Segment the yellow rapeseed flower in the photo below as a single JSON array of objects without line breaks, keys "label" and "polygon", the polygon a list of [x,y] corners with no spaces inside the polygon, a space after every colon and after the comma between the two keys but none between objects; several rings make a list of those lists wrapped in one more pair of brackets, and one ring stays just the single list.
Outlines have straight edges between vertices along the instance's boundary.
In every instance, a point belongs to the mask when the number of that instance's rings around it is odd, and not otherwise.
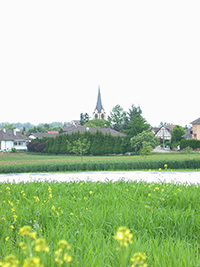
[{"label": "yellow rapeseed flower", "polygon": [[32,258],[28,258],[24,260],[24,263],[22,267],[43,267],[42,263],[41,265],[40,262],[40,258],[34,257],[30,257]]},{"label": "yellow rapeseed flower", "polygon": [[3,262],[0,263],[0,266],[7,267],[17,267],[19,265],[19,261],[17,259],[14,255],[9,255],[4,258]]},{"label": "yellow rapeseed flower", "polygon": [[31,226],[22,226],[24,227],[20,228],[19,233],[21,236],[26,236],[31,230]]},{"label": "yellow rapeseed flower", "polygon": [[54,212],[56,209],[54,205],[53,204],[51,208]]},{"label": "yellow rapeseed flower", "polygon": [[38,196],[34,196],[35,201],[38,202],[39,202],[39,197]]},{"label": "yellow rapeseed flower", "polygon": [[139,253],[135,253],[131,259],[130,260],[132,263],[131,267],[135,267],[139,266],[143,267],[147,267],[147,266],[146,262],[145,264],[146,258],[145,254]]},{"label": "yellow rapeseed flower", "polygon": [[125,227],[119,227],[114,238],[115,239],[119,242],[121,246],[123,246],[127,247],[129,242],[131,245],[132,243],[133,234],[131,234],[129,229]]},{"label": "yellow rapeseed flower", "polygon": [[46,244],[46,242],[44,238],[39,238],[35,240],[34,244],[34,248],[36,252],[45,251],[45,252],[49,252],[49,248]]},{"label": "yellow rapeseed flower", "polygon": [[32,237],[30,238],[36,239],[36,232],[30,232],[26,234],[28,235],[26,236]]}]

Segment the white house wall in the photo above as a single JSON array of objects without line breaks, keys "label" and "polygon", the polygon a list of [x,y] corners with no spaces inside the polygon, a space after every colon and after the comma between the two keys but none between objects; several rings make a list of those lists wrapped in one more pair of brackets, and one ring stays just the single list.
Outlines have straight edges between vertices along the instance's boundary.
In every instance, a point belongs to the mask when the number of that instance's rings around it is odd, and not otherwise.
[{"label": "white house wall", "polygon": [[3,141],[5,140],[1,141],[1,150],[4,150],[2,151],[7,150],[8,151],[12,149],[14,145],[13,141]]},{"label": "white house wall", "polygon": [[11,151],[12,149],[13,148],[14,148],[19,151],[26,151],[27,149],[27,147],[26,142],[20,141],[14,141],[16,142],[11,141],[7,141],[3,140],[2,142],[1,140],[1,145],[0,150],[3,151]]},{"label": "white house wall", "polygon": [[164,139],[169,140],[171,139],[171,135],[168,130],[164,129],[164,134],[163,132],[163,128],[162,128],[156,133],[156,137],[163,139],[163,135],[164,137]]}]

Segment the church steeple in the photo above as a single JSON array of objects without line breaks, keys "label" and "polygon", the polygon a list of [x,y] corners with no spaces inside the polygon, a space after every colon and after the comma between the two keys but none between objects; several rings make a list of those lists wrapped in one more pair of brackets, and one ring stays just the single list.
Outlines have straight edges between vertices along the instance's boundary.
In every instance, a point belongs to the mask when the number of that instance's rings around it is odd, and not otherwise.
[{"label": "church steeple", "polygon": [[98,94],[96,107],[93,113],[95,119],[96,118],[101,119],[105,119],[105,114],[106,116],[105,110],[103,108],[102,103],[100,89],[100,85],[98,88]]},{"label": "church steeple", "polygon": [[100,85],[98,89],[98,94],[96,108],[100,114],[102,107],[103,109],[101,98],[100,89]]}]

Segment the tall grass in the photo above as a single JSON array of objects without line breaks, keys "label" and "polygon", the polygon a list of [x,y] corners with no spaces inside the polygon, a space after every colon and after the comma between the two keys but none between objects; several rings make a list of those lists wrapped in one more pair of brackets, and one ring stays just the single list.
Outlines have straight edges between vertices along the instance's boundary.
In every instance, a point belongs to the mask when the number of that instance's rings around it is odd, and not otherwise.
[{"label": "tall grass", "polygon": [[[124,256],[125,266],[131,266],[131,258],[136,252],[146,253],[146,265],[151,266],[173,267],[188,266],[200,266],[200,188],[192,185],[158,184],[152,184],[120,181],[115,183],[94,183],[90,182],[84,183],[40,183],[0,184],[0,262],[6,255],[13,254],[19,261],[19,266],[23,266],[24,261],[27,256],[19,245],[24,239],[18,232],[25,225],[31,226],[32,231],[36,232],[37,238],[44,238],[49,248],[48,252],[32,252],[34,257],[39,257],[45,266],[60,266],[55,260],[55,251],[58,251],[58,242],[65,239],[71,246],[70,253],[72,261],[62,266],[79,266],[83,267],[94,266],[122,266],[122,260]],[[121,226],[127,227],[133,235],[132,243],[124,248],[114,239],[117,229]]]}]

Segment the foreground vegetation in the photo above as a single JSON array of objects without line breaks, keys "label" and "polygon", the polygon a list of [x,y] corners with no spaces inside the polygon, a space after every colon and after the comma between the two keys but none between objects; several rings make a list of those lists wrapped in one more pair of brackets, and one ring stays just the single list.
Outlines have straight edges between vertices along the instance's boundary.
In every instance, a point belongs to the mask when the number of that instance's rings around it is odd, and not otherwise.
[{"label": "foreground vegetation", "polygon": [[[158,266],[166,267],[193,266],[200,266],[200,205],[199,200],[200,188],[194,186],[167,184],[128,183],[122,181],[115,183],[94,183],[90,182],[84,183],[40,183],[0,184],[0,266],[83,266]],[[141,265],[136,265],[137,258],[142,263]]]},{"label": "foreground vegetation", "polygon": [[145,157],[141,156],[95,156],[84,156],[82,161],[80,156],[54,155],[23,153],[0,153],[0,173],[12,173],[33,172],[37,172],[78,171],[93,171],[116,170],[145,170],[154,169],[156,170],[163,167],[166,163],[168,165],[168,169],[191,169],[196,170],[200,169],[200,153],[194,153],[189,154],[179,153],[153,154]]}]

